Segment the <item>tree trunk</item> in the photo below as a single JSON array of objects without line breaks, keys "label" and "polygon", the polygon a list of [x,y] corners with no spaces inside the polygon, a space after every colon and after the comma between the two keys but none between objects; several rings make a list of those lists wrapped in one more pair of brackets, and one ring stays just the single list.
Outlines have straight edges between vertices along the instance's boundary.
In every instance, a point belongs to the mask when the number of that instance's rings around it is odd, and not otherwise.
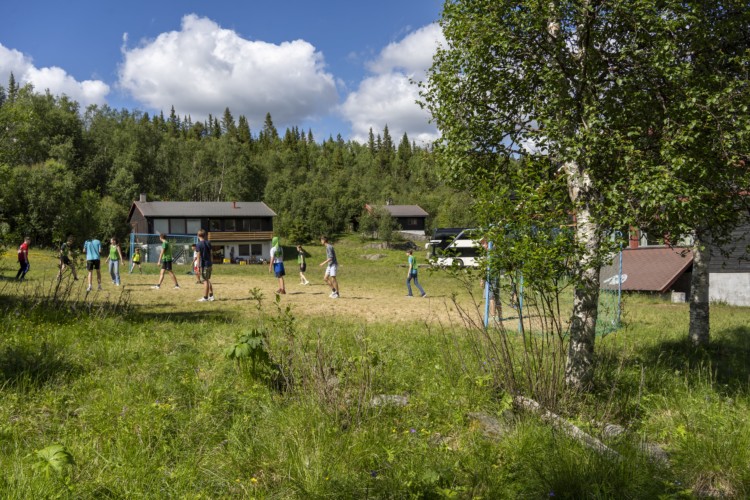
[{"label": "tree trunk", "polygon": [[690,296],[690,313],[689,336],[690,340],[694,346],[708,347],[710,336],[709,313],[709,273],[708,268],[711,256],[710,245],[711,238],[708,230],[700,229],[694,233],[695,240],[693,247],[693,261]]},{"label": "tree trunk", "polygon": [[564,169],[568,175],[568,185],[571,199],[576,207],[576,240],[583,250],[575,267],[577,281],[574,294],[574,301],[570,327],[570,339],[565,371],[565,382],[568,387],[575,390],[586,390],[590,385],[593,378],[594,362],[594,352],[599,292],[599,274],[600,268],[597,257],[600,246],[600,228],[592,218],[590,207],[593,197],[593,187],[587,172],[578,168],[574,162],[564,164]]}]

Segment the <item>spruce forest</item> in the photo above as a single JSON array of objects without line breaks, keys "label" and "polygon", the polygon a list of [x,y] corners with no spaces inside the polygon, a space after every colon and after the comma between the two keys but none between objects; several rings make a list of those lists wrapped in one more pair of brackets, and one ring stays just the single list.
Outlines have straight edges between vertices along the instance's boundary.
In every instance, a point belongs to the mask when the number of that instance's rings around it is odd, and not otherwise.
[{"label": "spruce forest", "polygon": [[12,75],[7,85],[0,88],[0,228],[6,241],[29,235],[37,245],[53,245],[70,234],[80,237],[123,237],[130,231],[125,222],[131,203],[144,192],[150,201],[263,201],[278,214],[274,230],[291,241],[306,243],[323,233],[334,234],[352,229],[367,203],[383,204],[387,199],[399,204],[418,204],[430,213],[429,227],[468,225],[472,222],[470,195],[445,186],[440,179],[429,146],[413,143],[405,133],[401,138],[392,138],[385,123],[381,131],[371,131],[366,145],[340,137],[316,138],[311,131],[293,127],[279,132],[268,113],[263,124],[250,124],[242,114],[235,119],[229,107],[201,122],[179,114],[173,107],[167,116],[139,111],[93,106],[81,111],[79,104],[67,97],[41,93],[30,85],[18,86]]}]

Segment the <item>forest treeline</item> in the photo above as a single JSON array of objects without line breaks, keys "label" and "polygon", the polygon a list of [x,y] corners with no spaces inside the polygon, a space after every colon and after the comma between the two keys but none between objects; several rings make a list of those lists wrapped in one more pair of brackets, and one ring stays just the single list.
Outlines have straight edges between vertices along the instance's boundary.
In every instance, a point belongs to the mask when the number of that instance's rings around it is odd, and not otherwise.
[{"label": "forest treeline", "polygon": [[294,127],[278,132],[269,113],[259,130],[253,130],[245,116],[234,117],[228,106],[221,115],[194,122],[189,116],[179,117],[173,107],[168,115],[93,105],[82,111],[78,103],[67,97],[38,92],[30,85],[18,86],[12,74],[6,87],[0,85],[0,231],[7,242],[29,234],[36,244],[54,244],[70,234],[83,238],[94,235],[104,238],[114,235],[122,237],[130,231],[125,221],[130,205],[144,192],[150,201],[263,201],[279,214],[274,229],[288,239],[305,243],[321,234],[345,233],[363,212],[364,203],[383,204],[387,198],[398,204],[418,204],[431,214],[427,227],[467,225],[472,221],[470,195],[450,188],[439,178],[433,152],[410,141],[406,134],[394,142],[386,124],[381,132],[371,132],[367,144],[331,137],[318,141],[311,132]]}]

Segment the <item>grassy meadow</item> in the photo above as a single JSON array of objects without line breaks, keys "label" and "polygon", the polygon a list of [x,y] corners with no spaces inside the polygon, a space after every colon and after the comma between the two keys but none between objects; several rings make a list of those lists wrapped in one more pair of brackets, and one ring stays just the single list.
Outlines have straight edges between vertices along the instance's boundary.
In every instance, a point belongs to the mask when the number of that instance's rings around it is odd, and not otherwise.
[{"label": "grassy meadow", "polygon": [[712,347],[698,352],[687,346],[688,307],[654,296],[633,295],[625,297],[623,329],[599,339],[596,389],[588,395],[561,395],[552,410],[607,445],[616,455],[602,454],[572,439],[535,415],[513,410],[512,397],[498,382],[503,360],[488,354],[486,340],[504,336],[515,349],[533,341],[516,335],[513,321],[483,334],[476,329],[481,308],[472,299],[481,295],[478,279],[461,280],[447,270],[420,270],[420,280],[429,297],[405,298],[406,258],[403,251],[376,249],[351,236],[335,243],[340,266],[341,299],[330,299],[322,281],[324,250],[318,245],[309,246],[308,286],[300,286],[294,260],[287,261],[287,295],[276,298],[277,281],[264,265],[222,265],[214,267],[215,303],[196,303],[203,293],[186,266],[174,266],[182,289],[174,290],[168,276],[159,291],[149,288],[159,279],[156,265],[144,265],[144,275],[122,273],[123,287],[114,287],[103,268],[103,291],[85,294],[85,269],[75,283],[68,275],[58,285],[56,254],[32,248],[27,282],[15,284],[15,252],[0,259],[0,498],[674,498],[750,496],[750,309],[712,305]]}]

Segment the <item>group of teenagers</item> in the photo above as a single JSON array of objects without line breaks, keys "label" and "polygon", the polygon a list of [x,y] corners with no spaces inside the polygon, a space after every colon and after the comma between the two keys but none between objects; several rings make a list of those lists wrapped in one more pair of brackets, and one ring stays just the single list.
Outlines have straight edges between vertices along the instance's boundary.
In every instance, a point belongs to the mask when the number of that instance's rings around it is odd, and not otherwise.
[{"label": "group of teenagers", "polygon": [[[324,245],[326,252],[326,259],[318,265],[321,267],[326,266],[324,280],[331,289],[330,298],[336,299],[340,297],[340,291],[337,278],[338,264],[335,249],[326,236],[320,236],[320,242]],[[279,287],[275,294],[286,294],[284,258],[283,257],[283,250],[278,237],[272,238],[272,245],[269,257],[269,272],[273,272],[278,281]],[[296,245],[297,260],[301,285],[309,285],[309,281],[305,275],[307,268],[307,252],[303,249],[301,245]]]},{"label": "group of teenagers", "polygon": [[[215,301],[212,280],[212,248],[204,229],[200,229],[197,234],[199,242],[193,245],[193,265],[197,282],[204,285],[204,295],[197,301],[202,302]],[[101,277],[101,261],[102,245],[98,239],[93,238],[84,241],[83,250],[86,254],[87,282],[87,292],[92,291],[94,271],[96,273],[98,290],[102,290]],[[330,298],[336,299],[340,297],[340,290],[337,278],[338,263],[334,247],[326,236],[320,236],[320,242],[325,246],[326,258],[319,266],[326,266],[324,280],[331,290]],[[167,238],[167,234],[160,234],[161,247],[158,261],[160,265],[159,281],[151,289],[160,289],[166,273],[171,275],[175,289],[181,289],[172,268],[173,261],[172,244]],[[269,271],[274,273],[279,285],[276,294],[286,294],[283,250],[278,237],[273,237],[269,263]],[[120,264],[124,259],[117,238],[112,237],[110,241],[109,252],[106,261],[112,282],[116,286],[120,286]],[[74,238],[70,235],[60,248],[60,268],[57,278],[61,280],[65,270],[70,269],[74,279],[79,280],[74,263]],[[408,266],[406,283],[408,296],[412,297],[412,280],[424,298],[426,294],[418,280],[418,267],[412,250],[407,250]],[[28,257],[30,237],[25,237],[18,251],[19,270],[15,279],[22,282],[30,267]],[[296,245],[297,260],[301,285],[309,285],[309,281],[306,277],[308,253],[300,245]],[[131,259],[130,274],[137,267],[142,275],[140,248],[136,247]]]}]

